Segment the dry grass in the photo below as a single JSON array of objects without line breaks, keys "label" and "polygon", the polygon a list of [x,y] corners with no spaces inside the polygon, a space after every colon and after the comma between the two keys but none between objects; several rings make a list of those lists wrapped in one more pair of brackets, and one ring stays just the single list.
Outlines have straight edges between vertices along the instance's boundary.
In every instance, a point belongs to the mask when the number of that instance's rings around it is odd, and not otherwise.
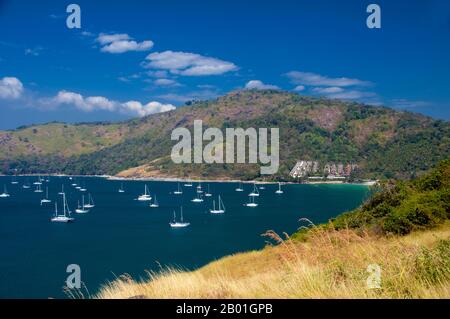
[{"label": "dry grass", "polygon": [[[149,298],[450,298],[450,261],[448,240],[450,236],[450,224],[432,231],[418,232],[404,237],[378,238],[368,234],[358,234],[353,231],[336,231],[312,230],[307,242],[294,241],[288,238],[284,239],[272,232],[265,234],[279,245],[270,246],[260,251],[239,254],[223,258],[195,271],[190,272],[168,269],[159,273],[149,273],[149,279],[137,282],[125,275],[103,287],[95,298],[128,298],[132,297]],[[369,264],[378,264],[381,268],[381,289],[368,289],[366,282],[368,275],[367,268]]]}]

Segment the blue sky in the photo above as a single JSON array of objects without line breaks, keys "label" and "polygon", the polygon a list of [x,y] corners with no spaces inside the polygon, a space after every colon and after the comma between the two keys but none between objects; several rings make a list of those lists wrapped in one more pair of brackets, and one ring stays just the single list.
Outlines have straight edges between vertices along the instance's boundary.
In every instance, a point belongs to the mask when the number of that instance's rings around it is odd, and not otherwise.
[{"label": "blue sky", "polygon": [[[40,1],[0,0],[0,129],[11,129],[20,125],[57,120],[70,122],[124,119],[169,110],[191,99],[210,99],[235,89],[252,88],[275,88],[310,95],[352,100],[404,109],[444,119],[450,119],[450,1],[323,1],[185,1],[72,1],[81,6],[81,29],[67,29],[66,24],[68,1]],[[381,29],[369,29],[366,25],[366,6],[375,2],[381,6]]]}]

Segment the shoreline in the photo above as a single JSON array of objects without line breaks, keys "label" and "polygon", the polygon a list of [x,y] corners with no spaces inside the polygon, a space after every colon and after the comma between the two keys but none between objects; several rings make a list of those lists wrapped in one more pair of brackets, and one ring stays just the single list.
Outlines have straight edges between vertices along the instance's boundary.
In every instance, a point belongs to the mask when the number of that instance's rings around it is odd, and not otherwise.
[{"label": "shoreline", "polygon": [[[89,177],[104,178],[113,181],[144,181],[167,182],[188,182],[199,183],[197,182],[206,183],[224,183],[265,184],[279,184],[275,181],[242,180],[234,179],[202,179],[188,178],[166,177],[123,177],[111,175],[78,175],[56,174],[30,174],[8,175],[0,174],[0,176],[7,177],[14,177],[12,176],[25,177],[29,176],[32,177],[44,176],[53,177],[85,177],[83,178]],[[369,180],[361,182],[354,182],[348,183],[341,180],[331,180],[327,181],[307,181],[302,183],[292,182],[281,182],[282,184],[307,185],[349,185],[372,186],[379,182],[376,180]]]}]

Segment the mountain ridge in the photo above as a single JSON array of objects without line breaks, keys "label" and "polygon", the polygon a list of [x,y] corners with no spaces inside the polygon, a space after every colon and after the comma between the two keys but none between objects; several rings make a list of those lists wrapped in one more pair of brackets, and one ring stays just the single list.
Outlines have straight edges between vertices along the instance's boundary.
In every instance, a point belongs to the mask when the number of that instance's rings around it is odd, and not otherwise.
[{"label": "mountain ridge", "polygon": [[174,165],[170,159],[170,149],[176,143],[170,140],[170,131],[176,127],[191,127],[194,119],[202,119],[204,127],[217,127],[223,129],[227,127],[280,127],[280,172],[274,178],[287,179],[289,171],[297,160],[342,161],[359,163],[361,167],[360,177],[411,177],[424,171],[449,155],[449,123],[422,115],[378,106],[370,106],[359,103],[304,96],[289,92],[268,90],[262,91],[246,90],[231,92],[219,98],[207,101],[196,101],[172,111],[116,123],[74,124],[53,123],[29,127],[12,131],[0,131],[0,167],[3,173],[10,173],[15,169],[23,173],[35,173],[104,174],[115,175],[132,168],[147,165],[149,170],[158,171],[163,175],[185,177],[189,176],[204,177],[227,176],[244,179],[260,178],[258,165],[247,165],[243,173],[241,164],[220,164]]}]

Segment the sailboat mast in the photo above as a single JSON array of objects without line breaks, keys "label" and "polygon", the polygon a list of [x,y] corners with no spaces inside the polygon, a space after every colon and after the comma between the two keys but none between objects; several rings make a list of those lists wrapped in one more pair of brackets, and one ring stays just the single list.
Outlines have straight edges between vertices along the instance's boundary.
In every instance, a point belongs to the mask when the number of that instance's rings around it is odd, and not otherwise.
[{"label": "sailboat mast", "polygon": [[63,212],[65,217],[66,215],[66,206],[65,202],[66,204],[65,193],[63,193]]}]

